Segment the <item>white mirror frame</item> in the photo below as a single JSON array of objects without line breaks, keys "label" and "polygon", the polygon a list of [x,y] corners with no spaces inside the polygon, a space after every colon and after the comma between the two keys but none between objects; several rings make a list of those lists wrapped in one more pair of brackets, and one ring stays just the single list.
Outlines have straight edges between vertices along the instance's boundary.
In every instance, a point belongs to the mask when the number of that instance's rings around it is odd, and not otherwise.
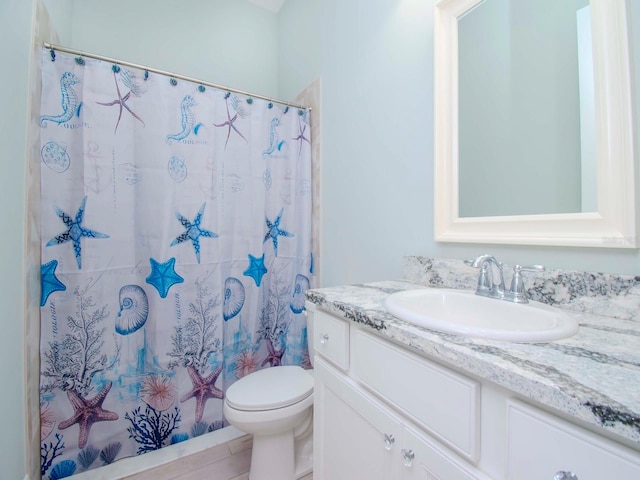
[{"label": "white mirror frame", "polygon": [[458,152],[458,18],[484,0],[441,0],[435,7],[435,206],[435,241],[448,242],[625,248],[637,248],[634,133],[629,41],[626,0],[590,0],[593,43],[597,126],[597,212],[560,214],[477,217],[459,218]]}]

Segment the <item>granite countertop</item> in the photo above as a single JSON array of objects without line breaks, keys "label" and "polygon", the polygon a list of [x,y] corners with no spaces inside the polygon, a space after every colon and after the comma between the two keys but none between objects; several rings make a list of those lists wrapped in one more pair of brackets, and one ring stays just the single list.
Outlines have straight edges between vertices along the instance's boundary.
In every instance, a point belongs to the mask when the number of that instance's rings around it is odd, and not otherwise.
[{"label": "granite countertop", "polygon": [[308,300],[326,311],[373,329],[381,335],[406,346],[410,349],[496,384],[575,418],[600,427],[624,440],[636,449],[640,450],[640,322],[579,312],[567,312],[576,317],[579,324],[579,332],[571,338],[547,343],[529,344],[476,339],[439,332],[411,325],[387,313],[382,305],[384,298],[390,294],[404,290],[430,287],[407,281],[386,281],[373,283],[309,290],[306,294]]}]

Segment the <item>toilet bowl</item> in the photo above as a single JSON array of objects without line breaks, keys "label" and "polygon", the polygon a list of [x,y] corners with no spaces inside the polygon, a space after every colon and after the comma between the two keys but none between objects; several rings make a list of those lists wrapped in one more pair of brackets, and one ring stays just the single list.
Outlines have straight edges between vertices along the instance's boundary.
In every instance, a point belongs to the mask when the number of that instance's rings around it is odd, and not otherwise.
[{"label": "toilet bowl", "polygon": [[298,479],[312,471],[312,431],[313,377],[311,373],[298,366],[277,366],[257,371],[240,379],[227,389],[223,406],[223,413],[229,423],[240,430],[253,435],[253,445],[249,480],[291,480]]}]

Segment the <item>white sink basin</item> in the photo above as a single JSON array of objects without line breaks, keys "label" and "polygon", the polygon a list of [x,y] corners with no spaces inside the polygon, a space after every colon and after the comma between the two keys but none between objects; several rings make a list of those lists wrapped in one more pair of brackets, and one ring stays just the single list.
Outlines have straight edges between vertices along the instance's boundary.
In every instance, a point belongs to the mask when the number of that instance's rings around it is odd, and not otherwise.
[{"label": "white sink basin", "polygon": [[388,296],[384,301],[384,306],[389,313],[409,323],[426,328],[464,336],[515,342],[546,342],[570,337],[578,331],[578,325],[574,318],[561,310],[538,302],[532,302],[521,304],[501,300],[478,296],[473,291],[444,289],[420,289],[399,292]]}]

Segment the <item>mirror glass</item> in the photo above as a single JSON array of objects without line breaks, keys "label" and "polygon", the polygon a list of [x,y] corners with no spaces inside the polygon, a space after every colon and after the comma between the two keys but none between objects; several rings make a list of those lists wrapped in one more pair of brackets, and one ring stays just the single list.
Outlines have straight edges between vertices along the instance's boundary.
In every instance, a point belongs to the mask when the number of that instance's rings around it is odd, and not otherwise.
[{"label": "mirror glass", "polygon": [[596,211],[596,165],[595,158],[593,70],[588,0],[486,0],[458,19],[459,117],[459,217],[466,217],[568,213]]},{"label": "mirror glass", "polygon": [[436,241],[448,242],[633,248],[637,247],[635,173],[635,155],[627,0],[438,0],[435,13],[435,122],[434,223]]}]

